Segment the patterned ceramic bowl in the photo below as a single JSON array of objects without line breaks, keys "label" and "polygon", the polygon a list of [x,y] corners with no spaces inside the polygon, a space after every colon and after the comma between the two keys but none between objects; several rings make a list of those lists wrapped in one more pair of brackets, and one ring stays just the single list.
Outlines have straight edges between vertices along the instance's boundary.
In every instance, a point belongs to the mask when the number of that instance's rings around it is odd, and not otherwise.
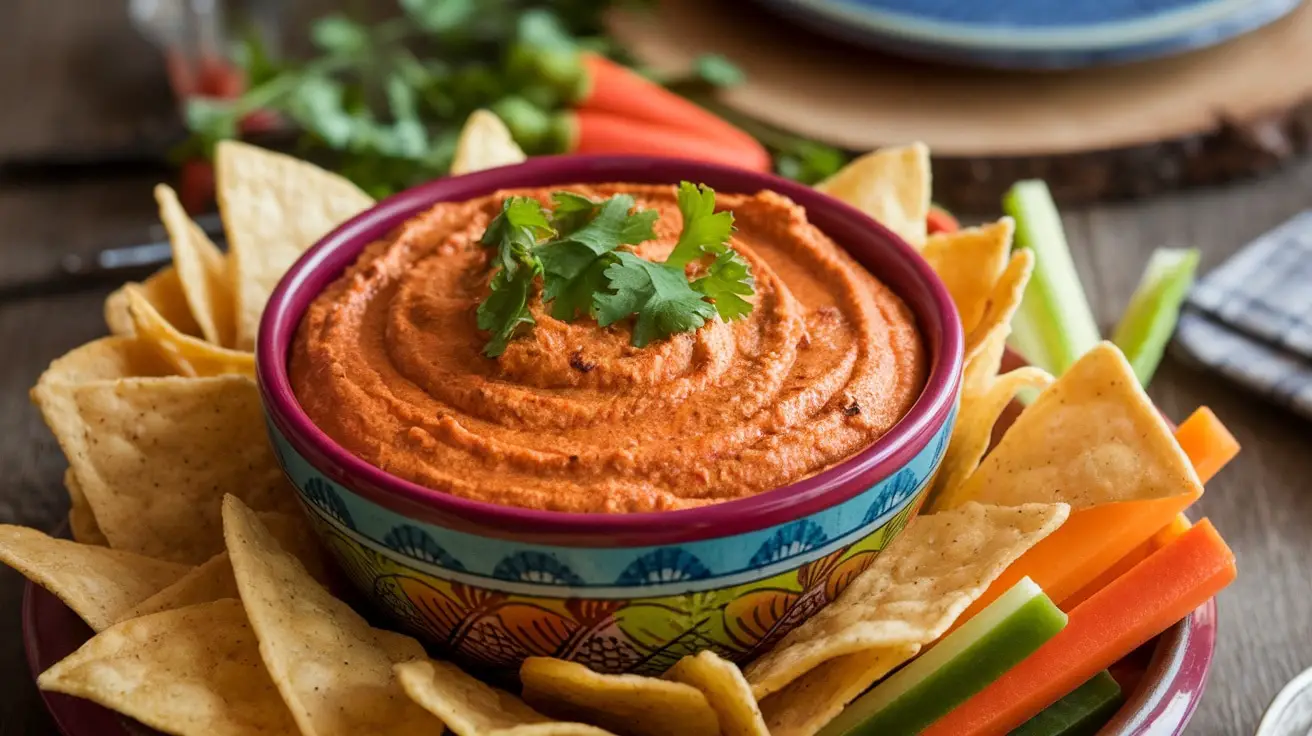
[{"label": "patterned ceramic bowl", "polygon": [[[949,296],[925,262],[904,242],[853,208],[791,181],[724,167],[674,160],[609,157],[554,157],[433,182],[390,198],[338,228],[309,251],[290,271],[268,302],[257,347],[258,377],[274,447],[321,537],[354,584],[405,629],[470,665],[511,669],[529,655],[548,655],[577,660],[604,672],[660,673],[683,655],[709,648],[740,662],[763,650],[837,595],[905,525],[919,507],[924,490],[942,455],[955,417],[963,354],[961,328]],[[722,192],[777,191],[805,207],[811,220],[900,295],[913,311],[932,359],[927,386],[910,412],[880,441],[832,469],[784,488],[702,508],[657,513],[571,514],[500,506],[448,495],[396,478],[348,453],[310,422],[291,392],[286,359],[295,330],[310,301],[350,265],[365,246],[436,202],[468,200],[504,188],[605,182],[676,183],[682,180],[703,182]]]}]

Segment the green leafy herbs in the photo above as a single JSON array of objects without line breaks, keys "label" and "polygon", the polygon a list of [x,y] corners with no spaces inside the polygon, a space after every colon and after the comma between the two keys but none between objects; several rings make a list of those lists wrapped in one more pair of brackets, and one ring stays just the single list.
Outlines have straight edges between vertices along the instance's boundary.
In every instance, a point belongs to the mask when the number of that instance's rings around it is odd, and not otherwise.
[{"label": "green leafy herbs", "polygon": [[[604,327],[634,317],[632,344],[640,347],[677,333],[695,330],[717,315],[728,321],[750,314],[754,283],[749,264],[727,244],[734,227],[732,212],[715,212],[715,193],[710,188],[685,182],[679,186],[678,203],[684,223],[675,247],[664,263],[646,260],[629,249],[654,238],[655,210],[635,210],[635,199],[622,193],[599,202],[573,192],[554,192],[549,214],[536,199],[508,198],[482,238],[482,245],[496,248],[489,296],[478,306],[478,327],[492,334],[483,352],[490,357],[501,355],[522,326],[535,323],[528,306],[537,278],[542,278],[541,297],[554,319],[567,320],[591,317]],[[690,266],[698,275],[690,280],[688,273]]]},{"label": "green leafy herbs", "polygon": [[482,245],[498,249],[493,261],[497,269],[491,282],[489,296],[477,308],[477,323],[479,328],[491,333],[491,338],[485,347],[485,354],[492,356],[500,355],[521,326],[535,324],[528,305],[535,278],[542,274],[542,265],[535,252],[535,245],[539,237],[552,232],[549,222],[538,201],[526,198],[512,197],[504,200],[502,211],[491,222],[481,241]]},{"label": "green leafy herbs", "polygon": [[[623,52],[604,33],[602,18],[607,9],[622,2],[637,9],[639,0],[399,0],[389,18],[376,23],[362,23],[338,12],[323,16],[308,26],[314,56],[300,61],[285,61],[269,53],[260,34],[251,30],[238,39],[231,55],[248,87],[236,100],[192,98],[184,117],[193,137],[174,153],[179,160],[208,153],[214,142],[265,128],[273,121],[285,122],[298,136],[296,154],[323,161],[378,198],[444,174],[449,168],[459,130],[471,111],[488,107],[506,122],[519,146],[530,155],[565,152],[573,135],[567,109],[587,91],[589,82],[579,51],[593,51],[623,58]],[[743,82],[743,71],[722,55],[704,54],[693,60],[692,73],[658,81],[716,112],[758,138],[774,155],[777,172],[810,184],[834,173],[848,157],[836,149],[779,131],[716,103],[714,89]]]}]

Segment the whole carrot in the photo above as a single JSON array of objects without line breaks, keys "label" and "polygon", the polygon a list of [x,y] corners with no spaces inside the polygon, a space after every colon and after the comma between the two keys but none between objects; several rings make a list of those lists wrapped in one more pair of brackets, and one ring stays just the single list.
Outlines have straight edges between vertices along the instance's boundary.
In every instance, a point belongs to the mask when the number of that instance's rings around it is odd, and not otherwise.
[{"label": "whole carrot", "polygon": [[561,122],[565,129],[566,151],[587,154],[624,154],[658,156],[718,163],[756,171],[769,171],[771,164],[769,156],[763,149],[753,146],[734,145],[722,140],[706,139],[688,131],[662,127],[640,120],[593,110],[578,110],[564,115]]},{"label": "whole carrot", "polygon": [[580,111],[606,113],[645,122],[653,125],[682,131],[699,138],[723,141],[736,147],[758,149],[764,157],[764,149],[754,138],[706,109],[617,63],[598,54],[584,53],[581,58],[585,76],[581,94],[574,101],[574,107]]}]

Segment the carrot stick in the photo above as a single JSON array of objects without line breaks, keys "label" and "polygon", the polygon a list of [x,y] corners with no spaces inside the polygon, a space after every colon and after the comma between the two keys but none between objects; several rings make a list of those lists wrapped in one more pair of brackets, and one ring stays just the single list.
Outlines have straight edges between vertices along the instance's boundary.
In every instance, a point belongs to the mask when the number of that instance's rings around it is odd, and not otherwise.
[{"label": "carrot stick", "polygon": [[1240,450],[1240,444],[1208,407],[1204,406],[1199,408],[1177,428],[1174,436],[1193,464],[1200,479],[1205,483],[1234,458]]},{"label": "carrot stick", "polygon": [[1067,627],[1012,670],[921,733],[927,736],[1002,736],[1181,619],[1231,582],[1236,574],[1233,554],[1209,521],[1203,520],[1169,545],[1161,549],[1070,612]]},{"label": "carrot stick", "polygon": [[764,150],[754,138],[716,115],[685,98],[645,78],[626,67],[598,54],[584,52],[582,59],[588,85],[575,104],[577,110],[599,112],[645,122],[654,126],[680,130],[694,137],[720,141],[736,147],[758,149],[764,156]]},{"label": "carrot stick", "polygon": [[646,122],[592,110],[578,110],[572,114],[572,144],[568,149],[575,153],[651,155],[719,163],[756,171],[769,171],[770,159],[765,149],[731,145],[722,140],[701,139],[688,131],[659,127]]},{"label": "carrot stick", "polygon": [[1173,520],[1142,543],[1075,594],[1069,597],[1064,605],[1068,609],[1076,606],[1141,562],[1157,550],[1164,547],[1189,530],[1193,524],[1182,514],[1178,514]]},{"label": "carrot stick", "polygon": [[1105,504],[1074,511],[1062,526],[1028,551],[1004,571],[958,620],[962,623],[1007,590],[1021,578],[1028,576],[1043,589],[1050,599],[1064,610],[1069,610],[1074,596],[1136,547],[1168,523],[1198,497],[1193,493],[1167,498]]},{"label": "carrot stick", "polygon": [[942,233],[952,233],[958,231],[960,227],[959,223],[955,217],[945,209],[936,205],[932,205],[928,212],[927,221],[927,230],[928,234]]}]

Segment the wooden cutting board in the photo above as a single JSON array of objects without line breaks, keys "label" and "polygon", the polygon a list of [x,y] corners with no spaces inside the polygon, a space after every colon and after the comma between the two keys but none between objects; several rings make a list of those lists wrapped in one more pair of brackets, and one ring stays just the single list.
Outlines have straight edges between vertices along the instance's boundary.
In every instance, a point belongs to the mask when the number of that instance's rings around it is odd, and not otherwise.
[{"label": "wooden cutting board", "polygon": [[1213,184],[1262,173],[1307,150],[1312,142],[1312,2],[1307,2],[1284,20],[1227,44],[1184,56],[1124,66],[1051,73],[1011,72],[958,68],[894,59],[810,33],[745,0],[663,0],[655,8],[618,11],[609,16],[610,32],[640,61],[663,73],[682,74],[700,53],[721,53],[746,71],[747,82],[719,93],[721,104],[794,133],[857,151],[914,140],[924,140],[935,153],[935,196],[946,205],[976,210],[995,211],[1002,192],[1016,179],[1046,178],[1060,201],[1069,202],[1134,197],[1185,186]]}]

